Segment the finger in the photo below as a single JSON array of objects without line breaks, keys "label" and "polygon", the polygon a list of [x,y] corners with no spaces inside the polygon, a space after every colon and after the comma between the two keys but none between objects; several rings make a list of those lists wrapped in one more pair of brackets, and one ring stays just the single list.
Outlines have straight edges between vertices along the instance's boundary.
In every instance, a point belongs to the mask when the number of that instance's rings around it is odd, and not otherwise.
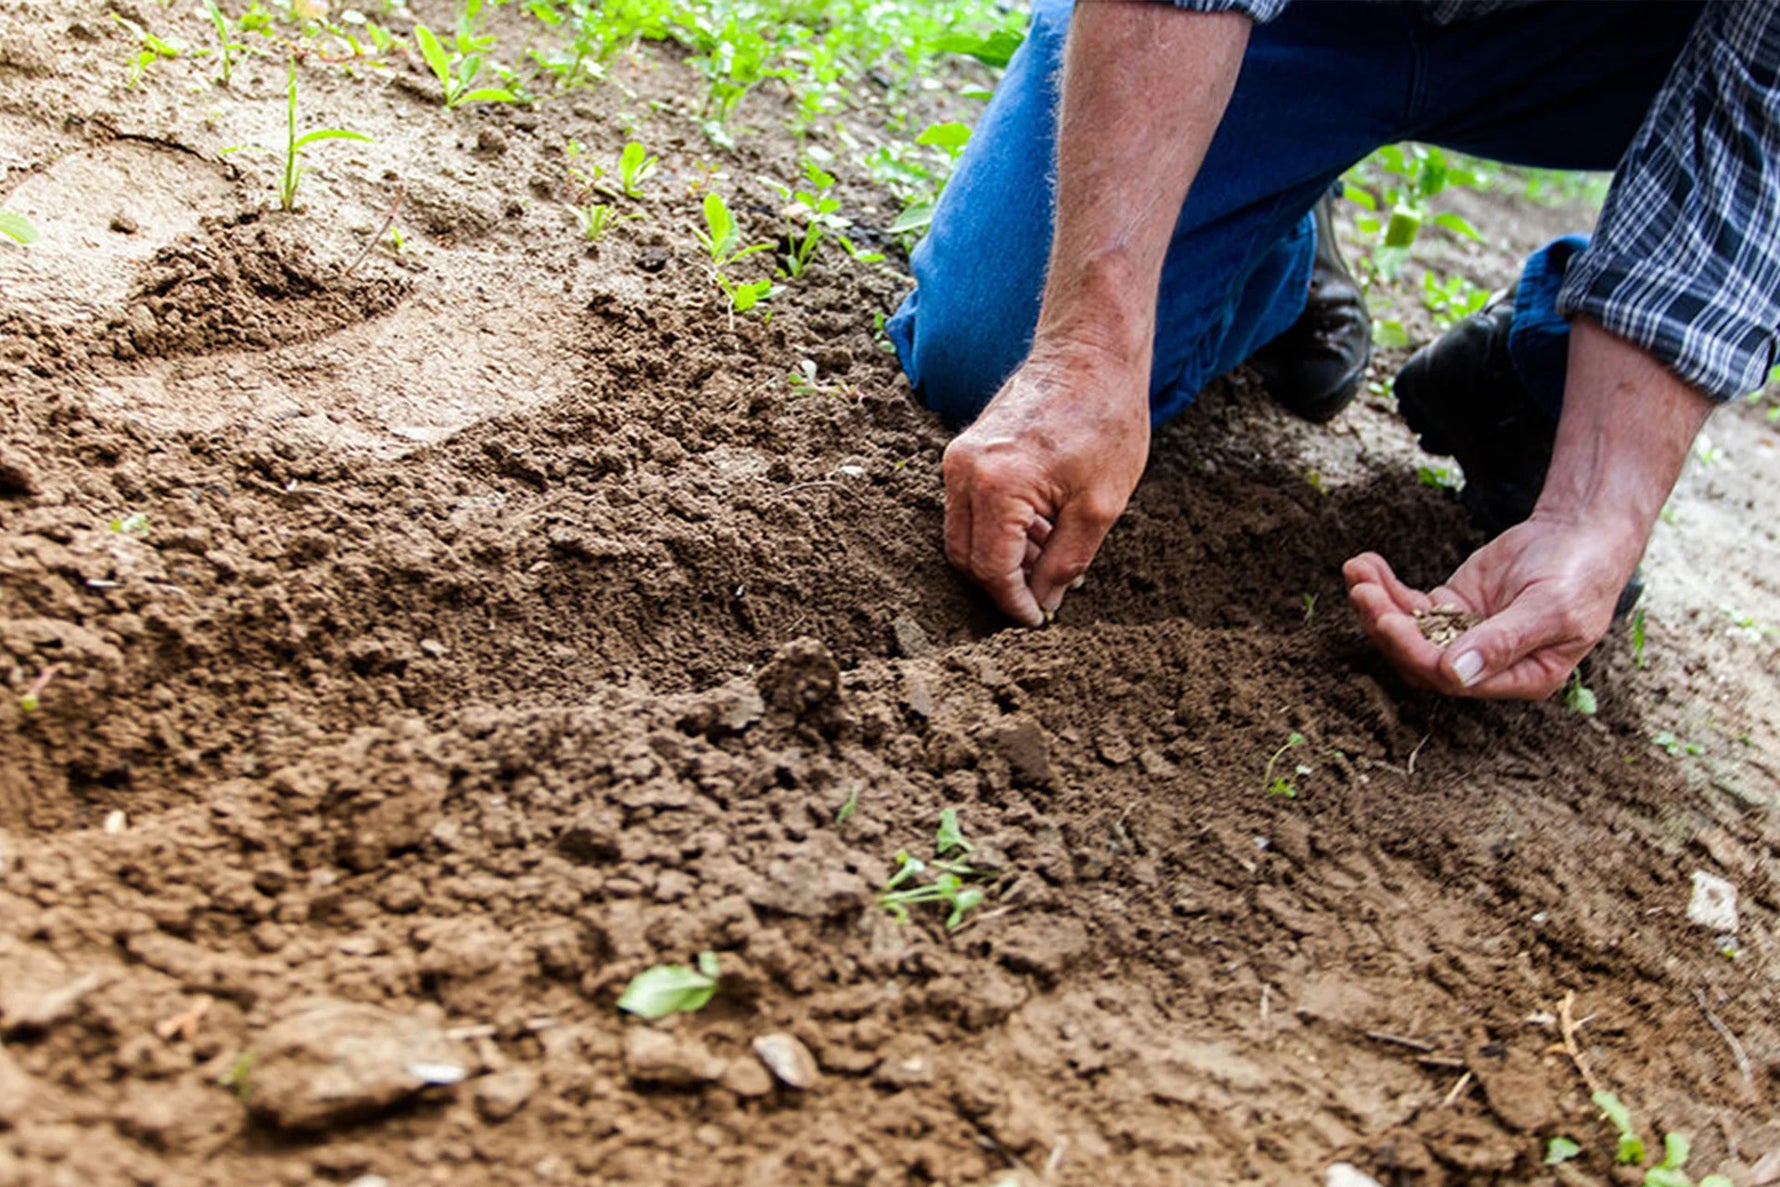
[{"label": "finger", "polygon": [[1412,613],[1406,612],[1380,583],[1366,582],[1351,587],[1348,595],[1360,618],[1363,630],[1382,654],[1410,683],[1423,687],[1437,686],[1440,682],[1440,650],[1423,635]]},{"label": "finger", "polygon": [[1035,517],[1028,530],[1025,558],[1022,566],[1029,580],[1031,571],[1042,554],[1042,547],[1051,534],[1054,527],[1048,519],[1040,515]]},{"label": "finger", "polygon": [[1028,627],[1043,626],[1044,615],[1030,588],[1024,564],[1034,512],[1031,506],[1019,500],[989,493],[977,495],[971,513],[971,536],[965,569],[1008,616]]},{"label": "finger", "polygon": [[1442,658],[1441,679],[1455,694],[1502,699],[1543,699],[1558,690],[1574,665],[1597,639],[1571,609],[1534,594],[1522,596],[1497,614],[1453,641]]},{"label": "finger", "polygon": [[1391,603],[1401,612],[1411,614],[1416,610],[1431,609],[1436,603],[1434,598],[1403,583],[1386,560],[1377,553],[1367,552],[1353,558],[1344,564],[1343,574],[1351,595],[1359,585],[1373,585],[1383,590]]},{"label": "finger", "polygon": [[955,480],[954,475],[947,471],[947,496],[945,500],[944,545],[948,561],[956,568],[968,574],[972,535],[972,502],[961,482]]},{"label": "finger", "polygon": [[1043,547],[1042,555],[1032,571],[1031,594],[1044,612],[1055,613],[1068,589],[1088,568],[1120,509],[1109,507],[1087,496],[1080,496],[1063,506],[1056,526]]}]

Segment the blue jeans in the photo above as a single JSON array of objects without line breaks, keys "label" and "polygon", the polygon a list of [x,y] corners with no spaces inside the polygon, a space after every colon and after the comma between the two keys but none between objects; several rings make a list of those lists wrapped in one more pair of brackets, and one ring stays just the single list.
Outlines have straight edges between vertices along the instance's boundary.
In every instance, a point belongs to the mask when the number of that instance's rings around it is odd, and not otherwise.
[{"label": "blue jeans", "polygon": [[[1435,26],[1419,5],[1301,0],[1273,22],[1255,27],[1232,99],[1176,224],[1161,277],[1151,387],[1152,417],[1158,423],[1189,405],[1198,391],[1289,327],[1303,310],[1315,245],[1311,208],[1343,172],[1381,145],[1413,139],[1511,163],[1599,171],[1616,165],[1692,26],[1700,4],[1633,1],[1528,5],[1475,20]],[[982,118],[911,261],[916,286],[886,327],[910,381],[925,402],[955,424],[972,420],[1026,356],[1036,324],[1052,227],[1056,109],[1071,0],[1034,0],[1031,29]],[[1567,327],[1555,311],[1556,279],[1579,241],[1571,237],[1534,255],[1520,296],[1510,354],[1536,397],[1555,416],[1561,401]]]}]

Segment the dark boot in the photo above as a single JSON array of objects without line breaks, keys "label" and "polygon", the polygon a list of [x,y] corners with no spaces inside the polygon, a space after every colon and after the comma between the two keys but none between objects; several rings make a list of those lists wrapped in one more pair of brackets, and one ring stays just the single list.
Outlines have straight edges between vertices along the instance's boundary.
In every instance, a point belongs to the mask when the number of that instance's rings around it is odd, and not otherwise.
[{"label": "dark boot", "polygon": [[[1466,479],[1459,496],[1472,525],[1491,539],[1531,516],[1549,470],[1557,423],[1535,403],[1514,369],[1507,348],[1514,313],[1515,289],[1511,287],[1478,313],[1467,318],[1415,353],[1399,372],[1393,385],[1400,411],[1428,453],[1454,456]],[[1622,592],[1614,614],[1623,615],[1638,601],[1644,587],[1641,572],[1635,572]]]},{"label": "dark boot", "polygon": [[1285,409],[1314,424],[1329,421],[1351,402],[1364,380],[1372,349],[1372,327],[1364,296],[1341,257],[1332,222],[1333,196],[1325,196],[1314,208],[1317,242],[1306,309],[1290,328],[1257,351],[1247,362],[1259,373],[1270,396]]}]

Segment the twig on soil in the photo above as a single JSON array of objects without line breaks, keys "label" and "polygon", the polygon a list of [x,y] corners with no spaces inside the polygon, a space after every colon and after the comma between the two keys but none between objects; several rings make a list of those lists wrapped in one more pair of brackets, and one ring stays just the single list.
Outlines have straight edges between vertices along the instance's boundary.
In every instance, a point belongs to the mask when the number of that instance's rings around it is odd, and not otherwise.
[{"label": "twig on soil", "polygon": [[1418,1058],[1416,1062],[1422,1067],[1450,1070],[1463,1070],[1468,1067],[1467,1060],[1458,1057],[1434,1055],[1427,1055]]},{"label": "twig on soil", "polygon": [[154,1032],[162,1039],[169,1042],[180,1040],[189,1042],[195,1039],[200,1023],[214,1003],[214,999],[209,996],[199,996],[188,1009],[155,1023]]},{"label": "twig on soil", "polygon": [[1703,987],[1695,990],[1696,999],[1708,1023],[1730,1048],[1741,1076],[1746,1085],[1753,1086],[1751,1066],[1747,1053],[1737,1036],[1714,1014],[1709,1005],[1707,993]]},{"label": "twig on soil", "polygon": [[1557,1012],[1563,1049],[1570,1058],[1592,1095],[1606,1090],[1590,1068],[1577,1043],[1575,1035],[1579,1024],[1574,1021],[1573,1012],[1575,997],[1574,991],[1567,991],[1558,1007]]},{"label": "twig on soil", "polygon": [[1473,1078],[1473,1074],[1468,1068],[1448,1092],[1441,1102],[1441,1108],[1451,1108],[1469,1085]]},{"label": "twig on soil", "polygon": [[1435,1045],[1423,1041],[1384,1032],[1368,1031],[1363,1034],[1368,1039],[1377,1042],[1405,1047],[1423,1053],[1434,1053],[1437,1049]]},{"label": "twig on soil", "polygon": [[1431,737],[1431,732],[1426,734],[1422,738],[1412,750],[1407,760],[1405,769],[1408,777],[1413,778],[1416,760],[1419,754]]},{"label": "twig on soil", "polygon": [[360,253],[342,274],[342,279],[348,278],[372,251],[391,225],[404,199],[405,194],[404,185],[397,183],[394,199],[383,220],[375,232],[368,240]]}]

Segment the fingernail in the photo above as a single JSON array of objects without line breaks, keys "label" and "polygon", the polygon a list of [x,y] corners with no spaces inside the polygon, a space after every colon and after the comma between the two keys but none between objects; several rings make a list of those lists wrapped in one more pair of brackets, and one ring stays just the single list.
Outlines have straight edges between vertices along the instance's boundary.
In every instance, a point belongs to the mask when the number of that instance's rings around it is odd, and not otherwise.
[{"label": "fingernail", "polygon": [[1477,682],[1483,673],[1485,661],[1480,652],[1473,650],[1462,654],[1454,662],[1453,671],[1463,685],[1469,686]]},{"label": "fingernail", "polygon": [[1078,590],[1084,587],[1086,583],[1086,574],[1084,573],[1079,575],[1070,583],[1069,588],[1072,590]]}]

